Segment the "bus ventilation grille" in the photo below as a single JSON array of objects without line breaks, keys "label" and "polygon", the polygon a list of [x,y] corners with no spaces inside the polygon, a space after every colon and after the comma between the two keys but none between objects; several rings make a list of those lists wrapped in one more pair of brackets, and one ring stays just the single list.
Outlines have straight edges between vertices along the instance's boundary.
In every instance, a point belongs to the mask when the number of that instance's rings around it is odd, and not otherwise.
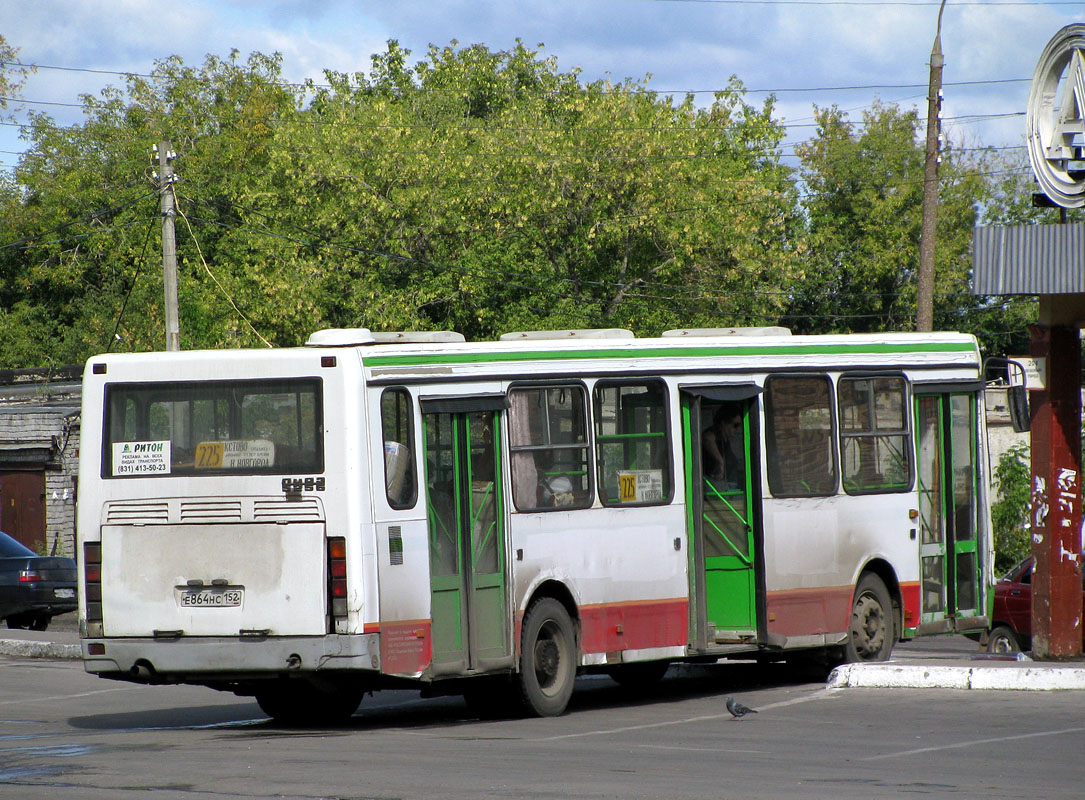
[{"label": "bus ventilation grille", "polygon": [[403,544],[401,526],[390,526],[388,531],[389,541],[389,549],[390,565],[403,565]]},{"label": "bus ventilation grille", "polygon": [[105,511],[105,524],[119,525],[165,523],[169,521],[169,504],[165,501],[148,501],[118,502],[107,503]]},{"label": "bus ventilation grille", "polygon": [[305,498],[300,500],[258,500],[254,501],[253,514],[254,520],[260,521],[269,520],[279,520],[289,522],[321,522],[323,518],[320,505],[316,499]]},{"label": "bus ventilation grille", "polygon": [[240,501],[207,501],[203,502],[183,501],[180,507],[180,516],[181,522],[220,522],[225,523],[242,521],[242,507]]}]

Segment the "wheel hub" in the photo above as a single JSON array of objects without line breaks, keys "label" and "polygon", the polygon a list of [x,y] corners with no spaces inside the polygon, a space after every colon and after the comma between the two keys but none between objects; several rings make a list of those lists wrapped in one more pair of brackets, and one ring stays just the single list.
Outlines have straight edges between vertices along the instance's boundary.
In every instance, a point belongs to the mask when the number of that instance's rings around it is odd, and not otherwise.
[{"label": "wheel hub", "polygon": [[870,598],[863,596],[856,604],[856,650],[864,656],[872,656],[880,652],[883,646],[886,632],[885,623],[880,604]]},{"label": "wheel hub", "polygon": [[536,672],[541,678],[540,683],[548,683],[557,675],[559,659],[559,648],[553,640],[547,639],[537,641],[534,650],[534,659]]}]

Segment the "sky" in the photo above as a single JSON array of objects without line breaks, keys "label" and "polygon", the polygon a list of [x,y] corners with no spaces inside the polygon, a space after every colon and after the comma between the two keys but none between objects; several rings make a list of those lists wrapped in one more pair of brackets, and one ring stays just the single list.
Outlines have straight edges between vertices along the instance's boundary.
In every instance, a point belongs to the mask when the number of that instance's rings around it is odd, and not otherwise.
[{"label": "sky", "polygon": [[[758,106],[770,91],[777,95],[776,116],[787,128],[785,147],[812,136],[812,107],[836,105],[857,121],[876,99],[918,109],[925,119],[930,56],[938,21],[938,0],[547,0],[215,0],[0,0],[0,31],[24,63],[40,65],[23,88],[23,108],[15,122],[26,120],[26,108],[44,112],[63,125],[80,123],[79,96],[124,84],[122,72],[149,73],[156,60],[176,55],[195,66],[208,54],[282,53],[286,80],[321,79],[325,69],[346,73],[368,70],[371,56],[395,38],[420,61],[430,45],[483,43],[494,51],[512,47],[518,38],[556,58],[562,72],[579,66],[584,80],[650,77],[649,88],[677,95],[690,91],[704,104],[735,75],[749,91],[748,100]],[[1085,17],[1085,2],[1012,0],[948,0],[941,26],[945,131],[957,146],[1022,146],[1030,81],[1044,47],[1061,28]],[[0,168],[11,168],[24,148],[18,124],[0,124]]]}]

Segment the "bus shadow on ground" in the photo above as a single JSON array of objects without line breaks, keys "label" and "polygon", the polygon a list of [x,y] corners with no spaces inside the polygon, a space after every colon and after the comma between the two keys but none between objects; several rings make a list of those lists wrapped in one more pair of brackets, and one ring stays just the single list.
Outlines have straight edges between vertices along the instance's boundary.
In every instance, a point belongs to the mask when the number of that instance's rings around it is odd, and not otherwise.
[{"label": "bus shadow on ground", "polygon": [[254,725],[267,722],[267,718],[254,702],[240,699],[237,703],[200,706],[167,707],[73,717],[67,720],[68,724],[77,729],[104,731],[190,729]]},{"label": "bus shadow on ground", "polygon": [[[347,734],[351,731],[412,728],[446,728],[483,725],[525,718],[512,708],[508,714],[480,720],[459,696],[425,697],[411,690],[391,690],[367,695],[355,716],[341,726],[289,727],[268,719],[253,700],[219,705],[168,707],[74,717],[67,721],[73,728],[91,730],[128,730],[213,729],[230,736],[239,735],[254,737]],[[661,681],[638,687],[620,685],[601,673],[580,676],[566,714],[684,702],[710,698],[759,689],[823,683],[828,670],[815,666],[803,668],[781,663],[765,664],[743,661],[703,665],[673,665]]]}]

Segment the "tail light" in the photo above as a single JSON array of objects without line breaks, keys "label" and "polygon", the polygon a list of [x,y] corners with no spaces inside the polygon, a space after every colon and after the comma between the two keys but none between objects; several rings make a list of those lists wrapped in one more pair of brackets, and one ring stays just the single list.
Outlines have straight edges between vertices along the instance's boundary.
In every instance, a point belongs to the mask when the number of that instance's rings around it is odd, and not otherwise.
[{"label": "tail light", "polygon": [[24,570],[19,573],[19,583],[31,583],[40,581],[42,578],[40,573],[35,570],[27,569],[29,570]]},{"label": "tail light", "polygon": [[347,581],[346,548],[345,537],[329,537],[327,541],[328,555],[328,596],[330,612],[333,619],[345,618],[347,614]]},{"label": "tail light", "polygon": [[85,542],[83,553],[84,587],[84,595],[87,623],[99,623],[103,622],[101,576],[101,542]]}]

